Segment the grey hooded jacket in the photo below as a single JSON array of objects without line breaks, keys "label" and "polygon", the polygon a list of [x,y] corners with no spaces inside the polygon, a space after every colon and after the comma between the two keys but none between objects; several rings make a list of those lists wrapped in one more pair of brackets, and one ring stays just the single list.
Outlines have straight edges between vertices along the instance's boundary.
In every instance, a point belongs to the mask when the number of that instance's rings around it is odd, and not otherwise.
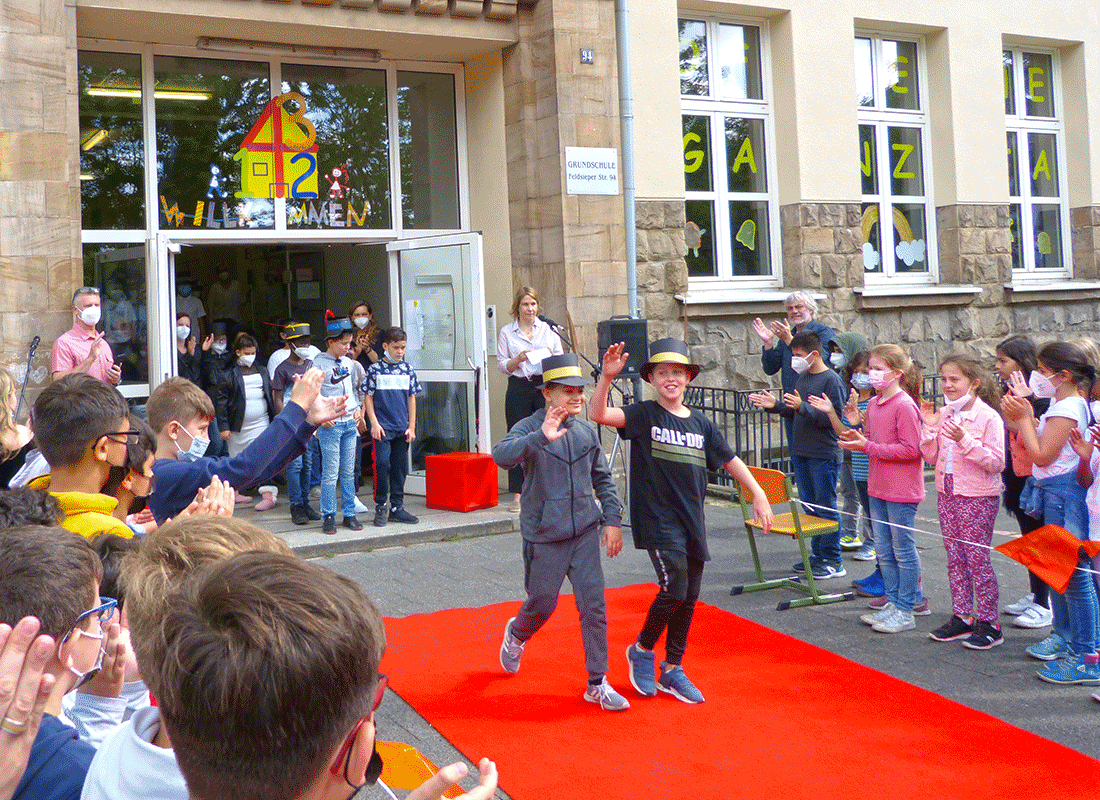
[{"label": "grey hooded jacket", "polygon": [[[561,423],[567,435],[551,443],[541,430],[547,412],[542,409],[515,424],[504,439],[494,446],[492,454],[497,465],[506,469],[521,465],[524,471],[521,513],[521,534],[525,540],[536,542],[564,541],[581,535],[599,526],[621,526],[622,512],[618,490],[612,478],[594,426],[579,417],[569,416]],[[594,498],[594,493],[599,497],[599,507]]]}]

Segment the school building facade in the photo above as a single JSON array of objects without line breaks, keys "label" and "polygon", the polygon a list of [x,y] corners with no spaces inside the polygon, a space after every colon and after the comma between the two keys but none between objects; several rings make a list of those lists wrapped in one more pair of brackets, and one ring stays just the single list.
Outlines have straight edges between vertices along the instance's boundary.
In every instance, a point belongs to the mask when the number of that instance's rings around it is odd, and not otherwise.
[{"label": "school building facade", "polygon": [[[153,6],[138,0],[5,0],[0,57],[0,333],[4,364],[21,378],[31,337],[43,337],[29,375],[32,389],[47,381],[49,343],[71,325],[70,293],[87,282],[102,286],[109,341],[127,362],[123,391],[138,400],[175,368],[174,315],[180,277],[210,290],[224,267],[238,290],[216,299],[255,327],[281,316],[319,317],[365,298],[380,319],[409,328],[417,363],[430,385],[426,437],[437,452],[483,446],[503,434],[503,381],[492,353],[516,286],[537,286],[547,315],[572,325],[578,347],[595,359],[597,322],[629,311],[628,236],[636,242],[638,312],[649,320],[650,337],[687,334],[708,385],[746,388],[763,382],[751,319],[780,317],[786,293],[804,288],[818,297],[820,321],[905,346],[926,370],[952,346],[985,351],[1010,331],[1046,337],[1096,334],[1100,267],[1100,10],[1080,0],[1042,7],[1022,0],[979,0],[966,4],[805,0],[629,3],[636,231],[626,230],[616,8],[614,0],[172,0]],[[571,186],[566,148],[600,148],[617,158],[617,188],[609,194]]]}]

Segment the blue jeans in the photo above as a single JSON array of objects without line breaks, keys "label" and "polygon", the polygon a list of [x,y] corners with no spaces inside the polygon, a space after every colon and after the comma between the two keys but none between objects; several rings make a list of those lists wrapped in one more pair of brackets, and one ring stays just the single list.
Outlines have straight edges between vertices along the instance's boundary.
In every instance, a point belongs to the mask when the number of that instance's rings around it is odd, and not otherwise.
[{"label": "blue jeans", "polygon": [[374,441],[374,496],[376,505],[382,505],[388,502],[393,510],[403,507],[403,489],[408,470],[408,443],[405,438],[405,429],[392,433],[387,431],[383,438]]},{"label": "blue jeans", "polygon": [[[836,509],[836,490],[839,464],[835,457],[820,459],[791,454],[791,460],[800,499],[822,507],[806,508],[807,513],[824,519],[837,520],[838,516]],[[841,535],[839,530],[833,533],[811,538],[812,564],[827,564],[840,567],[842,560],[840,541]]]},{"label": "blue jeans", "polygon": [[356,424],[353,419],[343,422],[337,422],[328,428],[322,427],[317,430],[321,454],[322,469],[321,480],[321,514],[326,515],[334,515],[336,511],[336,484],[338,476],[341,486],[343,516],[350,517],[355,516],[354,460],[355,456],[354,450],[356,434]]},{"label": "blue jeans", "polygon": [[[1066,641],[1070,643],[1075,653],[1088,654],[1095,652],[1098,642],[1098,602],[1096,586],[1091,575],[1079,568],[1091,569],[1091,560],[1079,551],[1078,569],[1073,574],[1064,594],[1052,591],[1050,595],[1051,608],[1054,616],[1053,629]],[[1086,489],[1078,484],[1075,472],[1034,481],[1041,494],[1043,521],[1048,524],[1059,525],[1081,540],[1088,540],[1088,512],[1085,501]]]},{"label": "blue jeans", "polygon": [[300,455],[290,462],[286,471],[286,478],[290,505],[301,505],[308,502],[311,485],[311,465],[308,452]]},{"label": "blue jeans", "polygon": [[883,579],[887,599],[902,611],[911,612],[919,597],[920,564],[912,529],[918,504],[887,501],[870,495],[869,500],[877,556]]},{"label": "blue jeans", "polygon": [[321,486],[321,477],[322,471],[320,443],[318,437],[315,436],[310,439],[306,452],[303,457],[309,459],[311,465],[310,478],[310,492],[314,488]]}]

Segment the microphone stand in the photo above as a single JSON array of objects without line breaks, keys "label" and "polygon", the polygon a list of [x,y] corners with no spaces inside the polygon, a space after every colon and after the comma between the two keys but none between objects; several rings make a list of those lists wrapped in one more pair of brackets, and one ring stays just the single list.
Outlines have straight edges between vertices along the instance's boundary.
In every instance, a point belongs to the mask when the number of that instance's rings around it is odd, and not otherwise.
[{"label": "microphone stand", "polygon": [[35,335],[30,343],[25,374],[13,422],[17,422],[20,414],[31,369],[31,365],[37,348],[40,342],[40,336]]}]

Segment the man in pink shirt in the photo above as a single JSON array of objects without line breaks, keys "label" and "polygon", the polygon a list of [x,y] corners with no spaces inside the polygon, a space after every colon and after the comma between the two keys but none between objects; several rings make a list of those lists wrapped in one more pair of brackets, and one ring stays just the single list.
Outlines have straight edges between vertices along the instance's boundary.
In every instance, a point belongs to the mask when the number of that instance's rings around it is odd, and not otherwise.
[{"label": "man in pink shirt", "polygon": [[70,373],[85,373],[116,386],[121,381],[121,369],[114,361],[110,345],[103,340],[103,334],[96,329],[101,314],[99,290],[94,287],[82,287],[74,293],[72,305],[75,325],[56,340],[51,351],[51,362],[52,378],[56,380]]}]

